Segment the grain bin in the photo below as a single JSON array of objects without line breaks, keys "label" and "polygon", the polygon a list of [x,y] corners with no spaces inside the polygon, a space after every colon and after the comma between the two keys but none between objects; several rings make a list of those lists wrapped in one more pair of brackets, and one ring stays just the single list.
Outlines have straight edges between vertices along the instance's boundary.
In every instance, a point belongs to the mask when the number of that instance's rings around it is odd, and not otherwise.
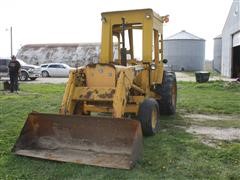
[{"label": "grain bin", "polygon": [[221,68],[222,54],[222,35],[220,35],[214,38],[214,54],[213,65],[213,69],[218,72],[221,72]]},{"label": "grain bin", "polygon": [[204,65],[205,53],[205,40],[183,30],[183,31],[169,37],[164,40],[164,58],[168,60],[168,64],[171,68],[172,70],[177,71],[198,71],[203,70]]}]

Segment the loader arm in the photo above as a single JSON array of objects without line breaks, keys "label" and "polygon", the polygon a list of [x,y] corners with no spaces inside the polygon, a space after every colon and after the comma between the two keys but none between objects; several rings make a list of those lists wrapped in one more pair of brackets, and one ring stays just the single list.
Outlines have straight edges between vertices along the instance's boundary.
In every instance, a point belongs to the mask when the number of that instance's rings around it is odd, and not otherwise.
[{"label": "loader arm", "polygon": [[[127,101],[128,101],[129,92],[132,87],[136,88],[137,86],[133,84],[134,78],[136,73],[134,66],[128,67],[117,66],[113,67],[106,65],[99,64],[94,67],[86,67],[86,69],[76,70],[71,72],[68,83],[67,83],[60,110],[60,114],[76,114],[76,105],[80,103],[82,104],[82,110],[77,112],[81,112],[81,114],[85,114],[82,112],[103,112],[106,106],[105,112],[112,112],[112,117],[117,118],[123,117],[126,110]],[[115,79],[109,78],[108,83],[103,87],[100,86],[104,83],[100,80],[93,80],[90,76],[94,77],[99,76],[103,74],[111,74],[116,74]],[[83,76],[83,72],[85,72],[84,76],[86,83],[82,83],[79,87],[76,83],[79,78],[79,76]],[[96,104],[94,106],[94,102],[99,102]],[[81,86],[84,84],[86,86]],[[78,73],[81,72],[81,74]]]},{"label": "loader arm", "polygon": [[124,70],[119,73],[119,77],[117,81],[116,91],[114,96],[113,99],[113,117],[119,118],[123,116],[124,115],[127,102],[127,99],[129,91],[133,83],[134,77],[134,73],[132,69],[127,69],[125,70]]}]

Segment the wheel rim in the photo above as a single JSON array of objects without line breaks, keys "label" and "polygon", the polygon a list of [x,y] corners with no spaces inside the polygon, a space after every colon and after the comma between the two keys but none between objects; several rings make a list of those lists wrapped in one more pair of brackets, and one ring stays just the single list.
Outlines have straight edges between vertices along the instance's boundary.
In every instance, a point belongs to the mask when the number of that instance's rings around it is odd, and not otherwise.
[{"label": "wheel rim", "polygon": [[42,76],[45,77],[49,76],[48,75],[48,73],[44,71],[43,73],[42,71]]},{"label": "wheel rim", "polygon": [[155,129],[157,125],[157,109],[155,108],[153,108],[151,119],[152,128]]},{"label": "wheel rim", "polygon": [[25,80],[26,78],[26,74],[25,73],[21,73],[20,78],[21,80]]}]

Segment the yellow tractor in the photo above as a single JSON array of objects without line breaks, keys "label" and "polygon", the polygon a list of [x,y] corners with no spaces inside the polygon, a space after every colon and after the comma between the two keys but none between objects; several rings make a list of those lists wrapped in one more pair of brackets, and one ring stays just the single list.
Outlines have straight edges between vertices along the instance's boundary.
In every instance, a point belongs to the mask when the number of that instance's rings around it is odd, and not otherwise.
[{"label": "yellow tractor", "polygon": [[30,113],[18,139],[12,150],[15,154],[20,155],[52,160],[114,168],[130,169],[142,155],[142,134],[146,136],[154,135],[159,130],[159,116],[162,114],[174,115],[176,108],[176,97],[177,91],[176,78],[174,72],[164,70],[164,64],[167,60],[163,59],[163,24],[168,21],[168,16],[160,16],[151,9],[142,9],[138,10],[133,10],[102,13],[102,31],[101,54],[99,63],[95,64],[91,64],[77,68],[71,72],[65,90],[59,114]]}]

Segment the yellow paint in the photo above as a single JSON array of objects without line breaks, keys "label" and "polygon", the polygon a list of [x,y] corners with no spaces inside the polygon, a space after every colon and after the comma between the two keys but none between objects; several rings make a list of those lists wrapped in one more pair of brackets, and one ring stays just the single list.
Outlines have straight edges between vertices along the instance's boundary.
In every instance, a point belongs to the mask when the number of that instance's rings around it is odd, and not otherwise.
[{"label": "yellow paint", "polygon": [[74,89],[74,93],[72,98],[73,100],[90,101],[113,101],[113,96],[115,93],[115,88],[103,87],[77,87]]},{"label": "yellow paint", "polygon": [[87,87],[115,87],[115,68],[112,66],[104,66],[100,64],[96,64],[98,65],[94,65],[93,67],[89,66],[86,67],[86,71]]},{"label": "yellow paint", "polygon": [[[123,11],[102,13],[102,38],[100,59],[98,64],[85,66],[71,72],[68,83],[67,83],[61,106],[60,113],[63,114],[74,114],[75,109],[80,110],[77,112],[105,112],[112,113],[112,116],[118,118],[123,117],[125,113],[133,113],[137,114],[139,106],[146,98],[153,98],[160,99],[161,96],[152,91],[152,86],[162,83],[163,73],[164,68],[162,63],[163,57],[162,47],[163,43],[163,17],[161,17],[150,9],[142,9],[140,10]],[[125,18],[126,26],[125,30],[129,38],[125,40],[130,44],[127,54],[130,58],[127,63],[127,66],[121,66],[120,52],[121,44],[121,30],[122,18]],[[142,30],[143,39],[142,46],[142,61],[137,61],[134,58],[134,43],[133,41],[134,33],[133,29],[137,29]],[[118,59],[114,61],[113,52],[113,36],[117,37],[117,42],[114,46],[118,46]],[[155,69],[151,69],[151,64],[154,64]]]}]

